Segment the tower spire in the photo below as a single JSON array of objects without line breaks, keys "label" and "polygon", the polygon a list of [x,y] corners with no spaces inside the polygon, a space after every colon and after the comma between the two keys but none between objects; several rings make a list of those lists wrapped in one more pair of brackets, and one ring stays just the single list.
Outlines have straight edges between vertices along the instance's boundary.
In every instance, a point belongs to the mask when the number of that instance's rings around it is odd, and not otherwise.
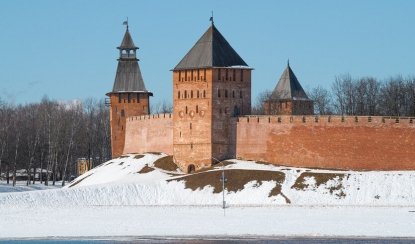
[{"label": "tower spire", "polygon": [[126,28],[128,32],[129,26],[128,22],[128,18],[127,16],[126,21],[123,22],[123,25],[126,25]]},{"label": "tower spire", "polygon": [[211,24],[213,27],[214,23],[213,14],[213,9],[211,12],[210,22],[211,20]]}]

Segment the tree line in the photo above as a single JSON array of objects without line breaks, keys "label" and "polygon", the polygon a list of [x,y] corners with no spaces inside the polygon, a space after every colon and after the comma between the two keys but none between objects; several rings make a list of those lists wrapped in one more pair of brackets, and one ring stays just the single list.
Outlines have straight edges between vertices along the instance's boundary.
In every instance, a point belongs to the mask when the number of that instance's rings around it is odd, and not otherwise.
[{"label": "tree line", "polygon": [[[388,79],[382,80],[371,77],[352,78],[349,74],[345,74],[337,76],[329,89],[319,86],[310,89],[307,93],[310,99],[314,101],[314,110],[316,115],[347,115],[358,116],[362,115],[377,116],[392,116],[411,117],[415,116],[415,77],[404,78],[401,76],[392,77]],[[259,94],[253,106],[253,114],[264,114],[263,104],[271,95],[271,91],[266,91]]]},{"label": "tree line", "polygon": [[[44,98],[41,102],[22,105],[14,105],[0,100],[0,174],[9,181],[9,174],[14,186],[16,182],[16,170],[25,168],[27,176],[27,184],[35,183],[35,174],[39,176],[38,180],[46,185],[51,184],[55,185],[55,181],[62,180],[62,186],[75,174],[75,166],[77,158],[91,158],[93,164],[97,165],[111,158],[109,112],[103,100],[89,99],[84,101],[60,102]],[[44,169],[42,173],[37,169]]]}]

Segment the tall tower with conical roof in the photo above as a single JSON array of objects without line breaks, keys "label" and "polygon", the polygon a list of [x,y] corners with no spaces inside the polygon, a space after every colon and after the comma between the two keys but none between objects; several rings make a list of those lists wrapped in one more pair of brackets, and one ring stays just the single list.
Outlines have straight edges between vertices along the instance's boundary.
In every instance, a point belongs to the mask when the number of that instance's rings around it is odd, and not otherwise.
[{"label": "tall tower with conical roof", "polygon": [[126,31],[120,46],[118,47],[119,53],[118,66],[112,91],[106,94],[110,99],[110,121],[111,131],[112,153],[112,157],[117,157],[123,154],[125,140],[126,118],[130,116],[136,116],[150,114],[150,101],[149,99],[153,94],[146,89],[141,73],[136,53],[138,48],[135,45],[129,31],[128,22],[127,24]]},{"label": "tall tower with conical roof", "polygon": [[272,93],[267,101],[263,103],[265,114],[274,115],[278,114],[285,115],[313,115],[313,101],[309,99],[290,66],[289,62],[288,60],[286,69],[285,69]]},{"label": "tall tower with conical roof", "polygon": [[190,172],[209,166],[216,161],[235,157],[235,147],[236,127],[231,124],[236,121],[236,116],[250,114],[251,110],[251,69],[231,46],[215,26],[213,21],[207,30],[173,70],[173,93],[174,125],[173,148],[176,161],[183,170]]}]

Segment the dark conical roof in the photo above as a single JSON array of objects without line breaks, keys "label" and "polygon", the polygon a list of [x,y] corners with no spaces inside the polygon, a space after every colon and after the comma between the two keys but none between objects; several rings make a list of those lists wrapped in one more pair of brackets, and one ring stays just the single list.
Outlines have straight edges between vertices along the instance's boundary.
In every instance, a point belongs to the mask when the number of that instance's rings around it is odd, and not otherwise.
[{"label": "dark conical roof", "polygon": [[139,65],[138,60],[135,55],[137,47],[136,48],[129,32],[128,27],[121,44],[118,48],[123,50],[125,49],[129,51],[127,52],[132,54],[127,55],[120,52],[120,57],[118,60],[118,65],[115,79],[112,92],[114,93],[125,92],[138,92],[151,93],[146,89]]},{"label": "dark conical roof", "polygon": [[270,98],[272,100],[288,99],[291,100],[309,100],[309,99],[290,66],[289,63],[288,63],[286,68],[280,78],[279,81],[273,91]]},{"label": "dark conical roof", "polygon": [[173,70],[188,69],[197,68],[220,67],[243,66],[248,66],[245,62],[231,46],[217,29],[213,23],[208,29],[190,50]]},{"label": "dark conical roof", "polygon": [[135,45],[131,36],[129,32],[128,26],[127,28],[124,37],[118,49],[138,49]]},{"label": "dark conical roof", "polygon": [[112,92],[148,92],[145,87],[145,85],[141,73],[137,59],[131,60],[127,60],[119,59],[116,75]]}]

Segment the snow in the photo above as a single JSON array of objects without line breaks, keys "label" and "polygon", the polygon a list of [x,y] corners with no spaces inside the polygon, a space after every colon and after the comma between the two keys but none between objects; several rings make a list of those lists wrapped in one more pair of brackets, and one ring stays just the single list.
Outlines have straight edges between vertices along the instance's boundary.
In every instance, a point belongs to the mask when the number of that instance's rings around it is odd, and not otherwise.
[{"label": "snow", "polygon": [[309,207],[287,206],[263,207],[233,207],[226,209],[226,216],[219,206],[202,207],[198,206],[151,206],[128,206],[120,207],[106,206],[96,207],[39,208],[34,211],[30,208],[6,209],[0,208],[2,219],[0,223],[0,238],[49,237],[111,237],[122,236],[161,237],[199,236],[222,237],[297,236],[314,236],[395,237],[413,237],[415,226],[415,213],[408,213],[412,208],[368,207]]},{"label": "snow", "polygon": [[[273,236],[277,235],[294,236],[348,236],[415,237],[415,213],[411,212],[415,209],[415,171],[397,171],[361,172],[308,169],[260,164],[252,161],[234,160],[224,167],[225,171],[234,169],[276,171],[284,173],[285,179],[281,186],[281,192],[290,200],[290,205],[281,194],[269,197],[269,193],[277,184],[276,180],[266,181],[259,184],[255,181],[248,182],[243,189],[236,192],[225,191],[227,206],[225,218],[221,209],[222,193],[213,193],[214,188],[208,185],[201,189],[194,190],[186,189],[185,181],[178,179],[186,175],[179,171],[172,172],[156,168],[153,162],[167,155],[147,153],[142,157],[132,154],[106,162],[82,175],[63,188],[37,191],[11,192],[0,183],[0,225],[0,238],[23,237],[72,236],[210,236],[216,235],[223,236],[235,235],[242,236]],[[334,174],[322,182],[312,175]],[[137,173],[146,166],[155,169],[147,173]],[[292,187],[302,178],[301,187]],[[212,170],[222,170],[221,165]],[[44,228],[43,223],[47,223],[48,228]]]}]

